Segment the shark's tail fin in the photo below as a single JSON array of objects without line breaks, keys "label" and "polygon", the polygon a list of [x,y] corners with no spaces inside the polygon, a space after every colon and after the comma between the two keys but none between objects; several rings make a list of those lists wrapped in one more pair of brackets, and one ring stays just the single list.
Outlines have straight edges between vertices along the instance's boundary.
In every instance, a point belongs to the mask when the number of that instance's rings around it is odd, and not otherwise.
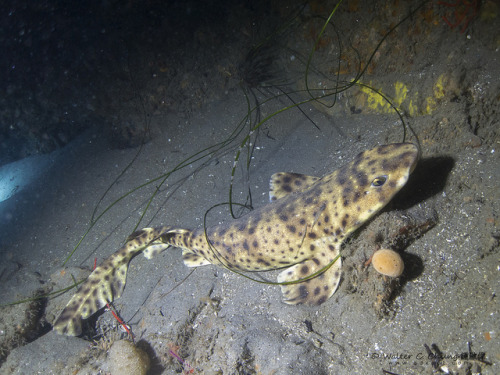
[{"label": "shark's tail fin", "polygon": [[54,323],[53,328],[57,333],[75,336],[80,335],[82,330],[81,320],[89,317],[107,304],[120,297],[125,285],[129,261],[137,254],[141,251],[149,259],[160,252],[168,248],[171,245],[161,242],[160,237],[173,228],[169,227],[160,227],[158,228],[145,228],[132,234],[127,240],[126,244],[107,259],[93,271],[71,299]]}]

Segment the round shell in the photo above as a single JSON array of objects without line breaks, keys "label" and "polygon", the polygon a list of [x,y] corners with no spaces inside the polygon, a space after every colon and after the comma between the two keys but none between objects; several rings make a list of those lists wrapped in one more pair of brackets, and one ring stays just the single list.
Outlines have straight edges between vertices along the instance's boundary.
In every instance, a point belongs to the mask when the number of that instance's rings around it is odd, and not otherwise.
[{"label": "round shell", "polygon": [[396,251],[389,249],[380,249],[373,254],[372,260],[372,264],[376,271],[384,275],[391,277],[399,277],[403,273],[404,267],[404,263],[400,255]]}]

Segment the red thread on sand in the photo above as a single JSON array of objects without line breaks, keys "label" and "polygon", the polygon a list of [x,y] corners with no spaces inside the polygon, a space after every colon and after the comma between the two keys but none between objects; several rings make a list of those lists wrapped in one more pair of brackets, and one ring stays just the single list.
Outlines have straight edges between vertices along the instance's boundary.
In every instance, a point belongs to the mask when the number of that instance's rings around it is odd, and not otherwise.
[{"label": "red thread on sand", "polygon": [[176,351],[179,347],[172,344],[167,345],[170,347],[169,352],[169,354],[178,360],[186,369],[185,373],[189,374],[193,374],[194,372],[194,368],[186,361],[181,358],[176,352]]},{"label": "red thread on sand", "polygon": [[107,307],[114,317],[118,322],[124,329],[132,339],[133,340],[134,340],[134,336],[127,325],[126,325],[120,317],[116,314],[108,302],[106,305]]}]

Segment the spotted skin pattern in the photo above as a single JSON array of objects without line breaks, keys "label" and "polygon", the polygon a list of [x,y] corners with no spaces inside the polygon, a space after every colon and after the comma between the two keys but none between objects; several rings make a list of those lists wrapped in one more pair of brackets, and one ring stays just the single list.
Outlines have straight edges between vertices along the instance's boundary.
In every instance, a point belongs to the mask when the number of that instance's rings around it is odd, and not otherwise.
[{"label": "spotted skin pattern", "polygon": [[275,173],[271,179],[270,203],[228,223],[204,229],[189,230],[171,227],[145,228],[131,235],[123,247],[96,268],[69,302],[54,324],[54,330],[61,334],[76,335],[81,334],[81,320],[89,317],[101,308],[121,295],[125,285],[128,264],[132,257],[141,252],[149,259],[158,253],[172,246],[183,249],[183,260],[188,267],[195,267],[210,264],[221,265],[237,271],[263,271],[284,268],[277,278],[281,285],[284,303],[319,305],[332,296],[339,284],[341,275],[340,247],[345,238],[384,207],[406,183],[418,160],[418,148],[410,142],[379,146],[361,153],[349,163],[331,174],[320,178],[291,173]]}]

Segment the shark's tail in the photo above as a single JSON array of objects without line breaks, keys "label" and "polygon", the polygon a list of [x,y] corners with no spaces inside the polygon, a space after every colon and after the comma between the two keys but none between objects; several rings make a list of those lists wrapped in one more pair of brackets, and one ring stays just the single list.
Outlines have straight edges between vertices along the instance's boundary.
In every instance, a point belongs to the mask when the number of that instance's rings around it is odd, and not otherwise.
[{"label": "shark's tail", "polygon": [[80,335],[82,330],[81,320],[89,317],[107,304],[120,297],[124,289],[129,262],[135,255],[141,252],[149,259],[171,246],[161,241],[161,237],[171,231],[178,231],[170,227],[159,227],[157,228],[145,228],[133,233],[127,240],[126,244],[107,259],[93,271],[71,299],[54,323],[53,328],[57,333],[75,336]]}]

